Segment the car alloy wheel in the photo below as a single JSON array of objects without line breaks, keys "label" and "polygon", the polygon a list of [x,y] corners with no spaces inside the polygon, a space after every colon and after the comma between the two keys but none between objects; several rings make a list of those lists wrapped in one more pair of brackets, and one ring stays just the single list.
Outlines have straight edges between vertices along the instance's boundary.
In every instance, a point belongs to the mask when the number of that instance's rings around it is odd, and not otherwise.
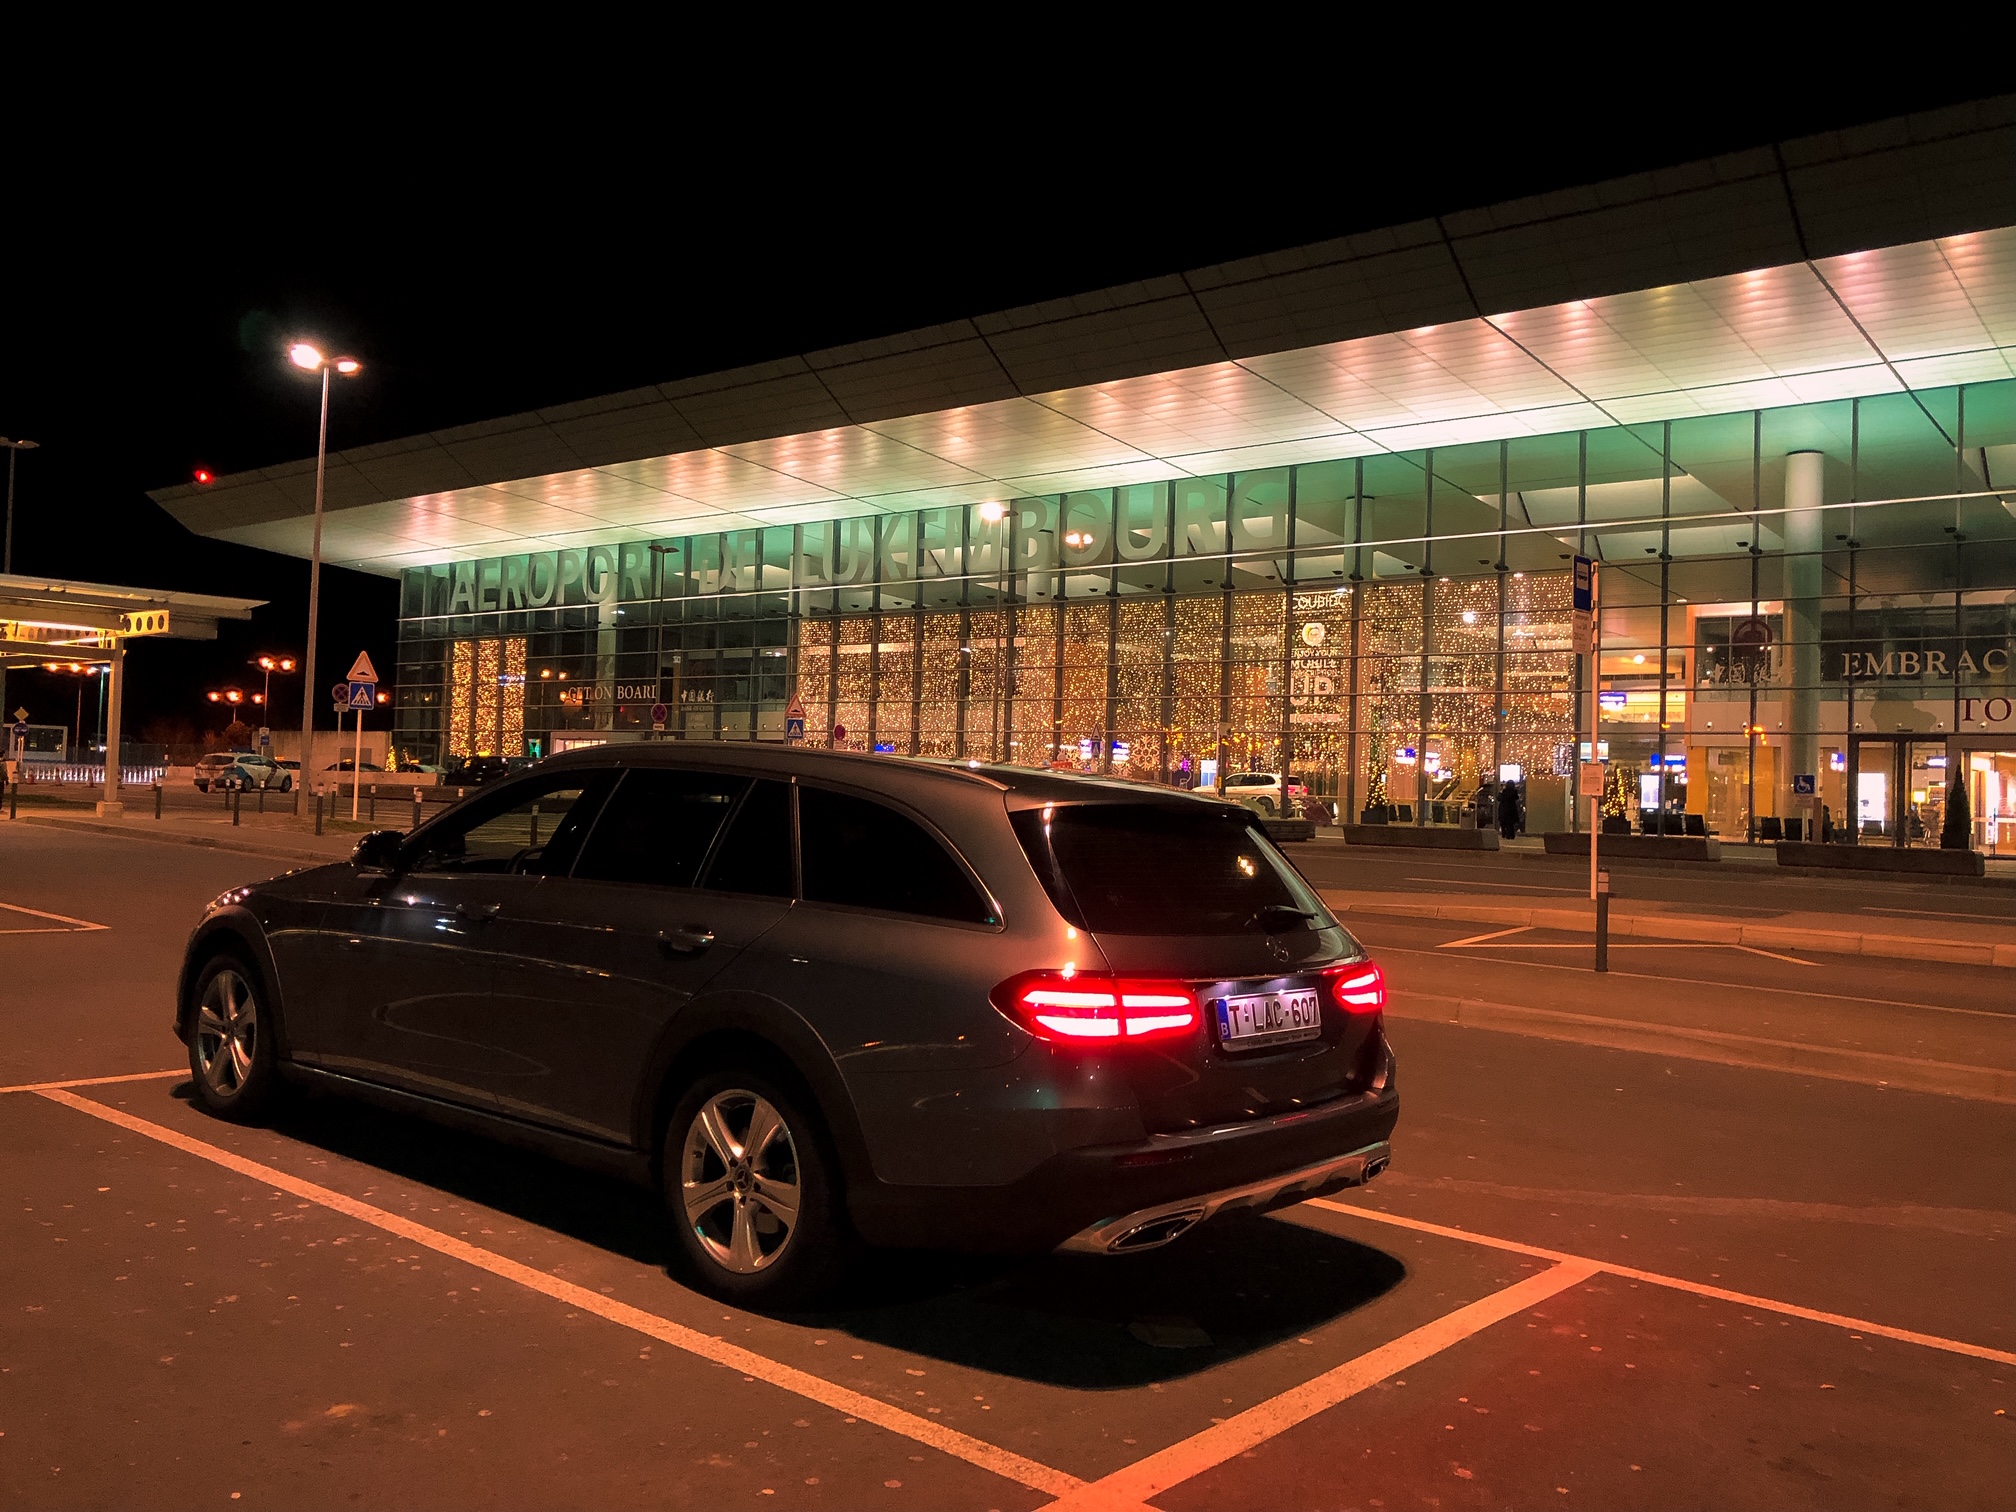
[{"label": "car alloy wheel", "polygon": [[730,1087],[709,1098],[692,1118],[682,1144],[678,1191],[685,1218],[703,1254],[724,1270],[737,1275],[753,1275],[779,1262],[791,1245],[799,1223],[800,1194],[797,1146],[788,1124],[770,1101],[751,1090]]},{"label": "car alloy wheel", "polygon": [[227,966],[211,975],[199,1002],[192,1030],[192,1067],[216,1102],[227,1103],[237,1099],[254,1076],[258,1063],[260,1020],[257,1000],[248,981],[236,970]]}]

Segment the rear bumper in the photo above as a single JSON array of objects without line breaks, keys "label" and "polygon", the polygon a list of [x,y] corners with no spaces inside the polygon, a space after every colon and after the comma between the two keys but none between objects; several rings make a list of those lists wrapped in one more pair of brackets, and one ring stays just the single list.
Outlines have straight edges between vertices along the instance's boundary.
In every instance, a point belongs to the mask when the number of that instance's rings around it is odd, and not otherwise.
[{"label": "rear bumper", "polygon": [[[1362,1182],[1384,1166],[1400,1107],[1389,1064],[1382,1086],[1317,1108],[1230,1126],[1060,1153],[1012,1184],[995,1187],[926,1187],[870,1182],[849,1192],[849,1210],[859,1233],[872,1244],[1036,1254],[1057,1249],[1113,1253],[1163,1242],[1212,1213],[1238,1208],[1261,1209]],[[1116,1243],[1149,1223],[1194,1211],[1197,1215],[1160,1238],[1143,1234],[1124,1247]]]},{"label": "rear bumper", "polygon": [[1263,1211],[1369,1181],[1390,1162],[1390,1145],[1382,1141],[1292,1172],[1194,1198],[1165,1203],[1092,1224],[1059,1245],[1059,1251],[1099,1254],[1131,1253],[1167,1244],[1190,1228],[1222,1212],[1237,1210]]}]

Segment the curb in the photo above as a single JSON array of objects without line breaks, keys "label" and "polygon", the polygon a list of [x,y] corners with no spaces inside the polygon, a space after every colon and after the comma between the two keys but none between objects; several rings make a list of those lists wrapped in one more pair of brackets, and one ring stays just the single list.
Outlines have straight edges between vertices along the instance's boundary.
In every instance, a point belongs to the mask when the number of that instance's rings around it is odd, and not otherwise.
[{"label": "curb", "polygon": [[[2016,943],[1936,940],[1894,935],[1860,934],[1777,925],[1735,924],[1696,916],[1610,914],[1611,936],[1662,939],[1699,943],[1737,945],[2016,969]],[[1588,932],[1593,917],[1579,909],[1533,908],[1464,903],[1434,903],[1424,894],[1418,903],[1343,901],[1324,891],[1325,902],[1343,912]]]},{"label": "curb", "polygon": [[1610,1019],[1555,1010],[1407,992],[1392,992],[1385,1012],[1394,1018],[1430,1021],[1628,1051],[1797,1074],[2016,1106],[2016,1070],[1982,1067],[1638,1021]]},{"label": "curb", "polygon": [[233,837],[216,837],[168,832],[152,832],[124,825],[60,816],[21,816],[15,822],[155,843],[177,844],[252,856],[270,860],[297,861],[320,865],[341,861],[344,857],[276,846],[263,846]]}]

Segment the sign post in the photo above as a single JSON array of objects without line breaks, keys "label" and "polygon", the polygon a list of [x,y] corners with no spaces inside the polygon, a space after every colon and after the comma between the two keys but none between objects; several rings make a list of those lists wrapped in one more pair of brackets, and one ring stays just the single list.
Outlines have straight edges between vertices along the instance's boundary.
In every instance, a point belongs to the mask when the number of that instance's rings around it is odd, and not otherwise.
[{"label": "sign post", "polygon": [[785,736],[787,743],[802,743],[805,737],[805,726],[806,712],[801,701],[795,695],[788,705],[785,714]]},{"label": "sign post", "polygon": [[1595,971],[1607,972],[1609,877],[1599,869],[1602,797],[1607,773],[1600,759],[1600,573],[1595,560],[1578,554],[1573,563],[1573,627],[1575,651],[1589,656],[1588,697],[1589,760],[1578,764],[1578,786],[1588,793],[1589,893],[1595,913]]},{"label": "sign post", "polygon": [[356,726],[352,779],[352,821],[357,822],[359,815],[359,800],[362,784],[362,712],[375,705],[378,678],[367,652],[361,650],[348,674],[347,688],[348,704],[355,716]]}]

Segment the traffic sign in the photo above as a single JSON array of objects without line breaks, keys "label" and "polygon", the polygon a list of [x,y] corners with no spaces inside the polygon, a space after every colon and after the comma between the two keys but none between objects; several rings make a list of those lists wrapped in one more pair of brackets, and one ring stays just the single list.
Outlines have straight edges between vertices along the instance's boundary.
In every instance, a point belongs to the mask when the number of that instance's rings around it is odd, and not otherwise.
[{"label": "traffic sign", "polygon": [[352,683],[362,683],[375,684],[380,680],[366,652],[361,650],[347,676],[347,680]]},{"label": "traffic sign", "polygon": [[351,681],[347,686],[347,706],[353,710],[361,710],[373,708],[376,702],[375,681]]},{"label": "traffic sign", "polygon": [[835,743],[844,742],[847,737],[847,730],[844,724],[836,724],[833,729],[833,739]]},{"label": "traffic sign", "polygon": [[12,727],[12,733],[17,740],[25,740],[29,732],[29,725],[23,720],[19,720]]},{"label": "traffic sign", "polygon": [[1596,602],[1596,564],[1592,558],[1576,554],[1573,560],[1572,639],[1574,654],[1583,655],[1592,653],[1596,642],[1595,608]]},{"label": "traffic sign", "polygon": [[18,707],[14,712],[14,716],[17,721],[24,722],[29,718],[29,711],[24,707]]},{"label": "traffic sign", "polygon": [[651,705],[650,716],[653,732],[664,732],[669,714],[668,706],[662,702],[658,702]]},{"label": "traffic sign", "polygon": [[1797,796],[1812,796],[1816,794],[1816,774],[1795,774],[1793,778],[1793,793]]},{"label": "traffic sign", "polygon": [[347,709],[349,698],[349,684],[344,681],[333,685],[331,691],[332,700],[338,708]]},{"label": "traffic sign", "polygon": [[798,697],[794,696],[789,703],[785,712],[786,721],[793,720],[803,721],[806,716],[804,705]]},{"label": "traffic sign", "polygon": [[787,713],[785,721],[785,735],[787,742],[801,742],[805,737],[805,721],[802,715],[793,716]]}]

